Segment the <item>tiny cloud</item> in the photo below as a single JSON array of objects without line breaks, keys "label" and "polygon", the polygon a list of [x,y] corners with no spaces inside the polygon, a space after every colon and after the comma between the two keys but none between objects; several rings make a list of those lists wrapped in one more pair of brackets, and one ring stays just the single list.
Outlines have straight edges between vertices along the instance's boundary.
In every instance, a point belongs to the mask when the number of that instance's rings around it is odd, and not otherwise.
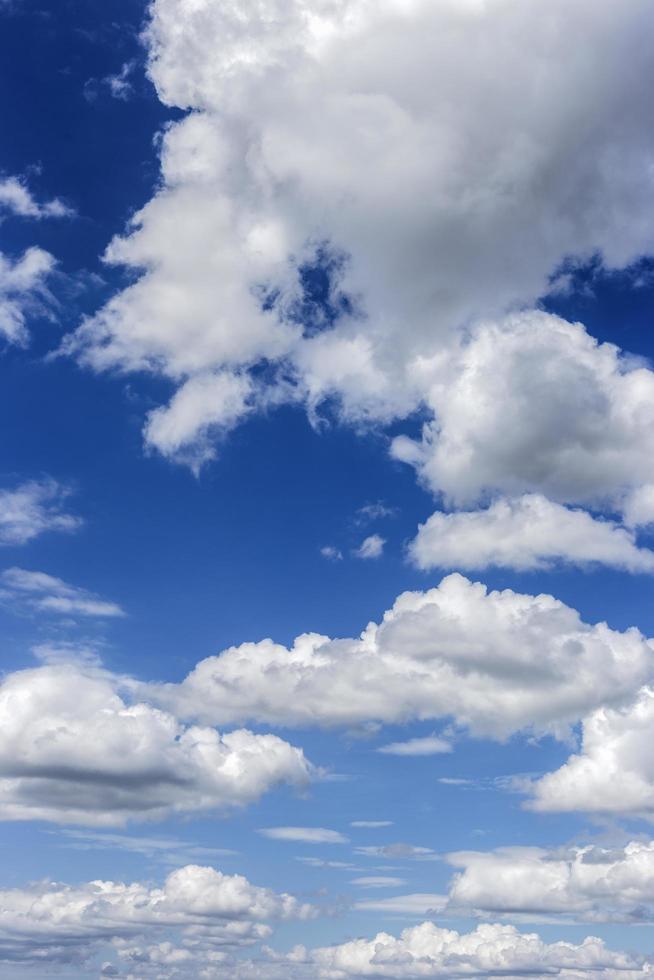
[{"label": "tiny cloud", "polygon": [[288,827],[281,827],[265,828],[258,830],[261,835],[274,840],[278,840],[319,844],[339,844],[348,842],[348,838],[339,832],[325,828],[313,827]]}]

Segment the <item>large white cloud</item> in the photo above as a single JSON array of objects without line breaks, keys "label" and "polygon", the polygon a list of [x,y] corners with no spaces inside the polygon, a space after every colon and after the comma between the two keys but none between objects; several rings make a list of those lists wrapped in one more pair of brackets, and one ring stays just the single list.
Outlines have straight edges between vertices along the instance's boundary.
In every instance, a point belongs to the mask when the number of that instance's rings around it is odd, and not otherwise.
[{"label": "large white cloud", "polygon": [[602,625],[583,624],[577,612],[548,595],[530,596],[509,591],[493,592],[456,574],[446,577],[436,589],[401,594],[379,624],[371,623],[357,639],[333,639],[313,634],[298,637],[291,650],[270,640],[236,646],[200,662],[181,684],[147,685],[136,690],[181,715],[220,724],[249,720],[290,725],[339,725],[374,720],[393,722],[451,716],[476,734],[503,737],[521,729],[567,733],[569,725],[600,704],[625,704],[639,685],[652,677],[652,645],[634,628],[621,633]]},{"label": "large white cloud", "polygon": [[633,703],[621,708],[600,707],[583,720],[580,753],[573,754],[561,768],[544,776],[531,787],[533,798],[530,805],[535,809],[545,811],[584,811],[640,816],[654,820],[654,758],[651,749],[654,732],[654,689],[645,686]]},{"label": "large white cloud", "polygon": [[[165,132],[161,150],[162,186],[106,256],[143,274],[83,325],[68,347],[96,368],[151,369],[183,384],[202,377],[202,397],[184,396],[184,426],[147,427],[149,443],[187,460],[214,425],[224,429],[221,392],[212,400],[209,380],[218,371],[241,371],[264,359],[283,365],[284,383],[275,397],[301,397],[313,412],[325,396],[338,395],[345,418],[386,420],[407,414],[424,400],[438,408],[433,382],[451,331],[534,302],[548,288],[548,277],[563,259],[600,252],[609,267],[621,267],[651,250],[654,237],[647,217],[654,202],[654,137],[649,126],[648,81],[654,82],[654,60],[644,39],[649,16],[648,0],[567,3],[563,0],[527,7],[518,0],[488,2],[331,0],[153,0],[148,36],[151,75],[162,102],[193,111]],[[302,265],[317,258],[332,271],[322,310],[307,285]],[[535,461],[515,483],[549,482],[535,442]],[[475,478],[460,472],[446,480],[448,493],[472,493]],[[594,471],[583,479],[584,458],[569,479],[575,489],[596,491]],[[561,353],[562,384],[576,374],[575,352],[570,369]],[[503,470],[502,452],[482,478]],[[568,398],[584,401],[577,388]],[[173,422],[181,408],[172,402]],[[592,392],[585,406],[593,414]]]},{"label": "large white cloud", "polygon": [[448,855],[449,863],[462,870],[456,874],[449,888],[450,908],[511,916],[517,914],[546,917],[559,913],[577,920],[647,922],[654,920],[654,842],[634,841],[623,847],[610,849],[592,845],[550,851],[540,848],[513,847],[490,852],[460,852]]},{"label": "large white cloud", "polygon": [[637,957],[608,950],[600,939],[589,937],[578,945],[567,942],[545,943],[537,934],[520,932],[512,926],[482,924],[469,934],[441,928],[430,921],[420,925],[403,930],[399,937],[382,932],[370,940],[358,939],[335,946],[309,950],[299,946],[285,958],[284,966],[290,971],[299,963],[297,974],[290,972],[286,975],[327,980],[343,980],[347,978],[384,977],[400,980],[404,978],[477,976],[484,977],[556,976],[569,979],[587,975],[607,978],[649,976],[653,966]]},{"label": "large white cloud", "polygon": [[417,566],[424,570],[436,567],[446,568],[481,569],[491,566],[510,568],[523,571],[547,568],[560,563],[583,565],[603,564],[632,572],[653,572],[654,568],[654,552],[637,546],[633,532],[611,521],[594,518],[583,510],[569,508],[551,501],[539,494],[527,494],[514,498],[500,498],[483,510],[434,513],[419,529],[416,537],[409,546],[410,557]]},{"label": "large white cloud", "polygon": [[312,769],[301,751],[274,735],[256,735],[244,729],[222,734],[211,728],[182,726],[173,716],[144,703],[126,704],[116,693],[107,676],[61,665],[22,671],[7,676],[0,687],[0,819],[39,819],[80,824],[121,825],[130,819],[159,819],[168,815],[227,809],[251,803],[278,783],[306,784]]},{"label": "large white cloud", "polygon": [[[0,891],[0,960],[28,963],[82,962],[102,949],[103,944],[113,943],[127,962],[130,958],[126,951],[136,938],[145,937],[153,941],[164,933],[182,937],[181,947],[194,960],[193,950],[202,951],[204,962],[210,961],[210,951],[224,947],[249,945],[271,935],[267,920],[306,918],[314,914],[314,909],[285,893],[280,894],[254,885],[241,875],[227,875],[210,867],[187,865],[169,874],[161,886],[138,882],[90,881],[75,886],[46,882],[26,887]],[[180,956],[175,959],[183,964],[185,957]],[[167,965],[176,963],[172,957]]]}]

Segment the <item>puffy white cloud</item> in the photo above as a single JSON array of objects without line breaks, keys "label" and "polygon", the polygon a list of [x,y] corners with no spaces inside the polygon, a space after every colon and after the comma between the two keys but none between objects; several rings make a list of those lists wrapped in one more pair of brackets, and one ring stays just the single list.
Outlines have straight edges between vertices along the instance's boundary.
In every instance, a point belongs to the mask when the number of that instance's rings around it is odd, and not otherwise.
[{"label": "puffy white cloud", "polygon": [[75,666],[47,666],[8,675],[0,687],[0,819],[37,819],[92,825],[121,825],[130,819],[159,819],[167,815],[234,808],[254,801],[278,783],[305,784],[312,770],[301,750],[273,735],[256,735],[244,729],[220,735],[215,729],[181,725],[173,716],[143,703],[126,704],[116,693],[108,677],[98,672],[84,672]]},{"label": "puffy white cloud", "polygon": [[47,280],[55,265],[55,260],[51,254],[37,247],[30,247],[17,259],[0,252],[0,337],[9,343],[24,347],[28,344],[29,335],[26,322],[28,313],[42,313],[51,301],[51,297],[46,285]]},{"label": "puffy white cloud", "polygon": [[73,531],[81,526],[81,519],[65,512],[63,508],[64,502],[69,495],[69,491],[53,479],[45,479],[25,482],[12,490],[6,489],[0,490],[0,544],[13,545],[26,543],[46,531]]},{"label": "puffy white cloud", "polygon": [[556,317],[533,311],[480,325],[460,346],[457,355],[423,367],[429,378],[428,401],[437,419],[424,427],[421,443],[398,437],[392,445],[395,455],[415,465],[424,482],[458,504],[475,501],[489,489],[512,495],[540,492],[557,501],[621,501],[625,488],[653,482],[654,372],[621,357],[618,349],[611,344],[599,344],[578,324],[571,324]]},{"label": "puffy white cloud", "polygon": [[358,939],[335,946],[309,950],[299,946],[288,955],[288,962],[307,964],[306,972],[298,971],[300,977],[342,980],[349,977],[404,978],[477,976],[484,977],[556,976],[570,979],[585,975],[616,979],[652,976],[652,964],[637,956],[608,950],[600,938],[588,937],[578,945],[568,942],[545,943],[537,934],[519,932],[514,926],[484,924],[465,934],[439,927],[430,921],[403,931],[398,938],[382,932],[370,940]]},{"label": "puffy white cloud", "polygon": [[633,628],[621,633],[601,623],[591,626],[582,622],[577,612],[550,596],[523,595],[512,591],[493,592],[456,574],[446,577],[437,589],[402,594],[378,624],[370,623],[358,639],[333,639],[311,633],[298,637],[291,650],[270,640],[242,644],[200,662],[181,684],[135,686],[151,700],[174,709],[181,717],[193,717],[221,725],[254,718],[261,722],[294,725],[346,725],[371,721],[395,722],[449,717],[476,734],[502,738],[522,728],[568,735],[569,726],[600,704],[625,704],[652,675],[652,644]]},{"label": "puffy white cloud", "polygon": [[2,572],[0,579],[3,587],[2,596],[19,602],[24,600],[33,608],[41,612],[62,615],[94,617],[121,617],[126,614],[118,604],[100,598],[87,590],[70,585],[58,578],[43,572],[29,571],[15,566]]},{"label": "puffy white cloud", "polygon": [[383,754],[387,754],[399,756],[421,756],[448,753],[452,751],[452,744],[445,739],[437,736],[429,736],[410,739],[406,741],[390,743],[380,747],[376,750]]},{"label": "puffy white cloud", "polygon": [[220,372],[215,374],[195,376],[178,389],[167,407],[160,407],[150,412],[144,432],[146,443],[170,458],[187,463],[197,471],[202,464],[215,455],[213,444],[219,433],[227,431],[238,423],[253,407],[247,403],[252,390],[252,384],[246,376]]},{"label": "puffy white cloud", "polygon": [[547,568],[559,562],[584,565],[594,563],[620,568],[632,572],[654,572],[654,552],[637,546],[633,533],[611,521],[596,519],[583,510],[569,508],[551,501],[539,494],[526,494],[516,498],[499,498],[486,509],[453,513],[435,512],[419,529],[417,536],[409,545],[409,553],[414,563],[423,570],[438,567],[444,568],[481,569],[491,566],[505,567],[523,571]]},{"label": "puffy white cloud", "polygon": [[361,544],[354,552],[355,557],[366,560],[381,558],[386,540],[376,533],[365,538]]},{"label": "puffy white cloud", "polygon": [[584,719],[582,726],[582,743],[580,753],[572,755],[561,768],[540,778],[531,788],[533,796],[530,806],[540,811],[589,811],[597,813],[632,814],[654,819],[654,758],[651,747],[654,736],[654,689],[646,687],[642,689],[634,702],[622,708],[600,707]]},{"label": "puffy white cloud", "polygon": [[591,845],[551,851],[538,848],[504,848],[490,852],[461,852],[448,855],[449,864],[464,869],[456,874],[449,888],[449,902],[452,909],[472,909],[484,914],[547,916],[561,914],[578,920],[644,922],[654,920],[654,842],[634,841],[619,849],[610,849]]},{"label": "puffy white cloud", "polygon": [[264,836],[274,840],[290,841],[317,844],[340,844],[348,842],[348,838],[341,833],[330,829],[315,827],[287,827],[260,828],[259,833]]},{"label": "puffy white cloud", "polygon": [[[566,257],[600,253],[608,267],[621,267],[652,249],[649,215],[654,198],[651,163],[654,146],[645,95],[654,72],[645,42],[648,0],[568,5],[564,0],[527,8],[518,0],[471,3],[383,0],[256,0],[153,0],[148,31],[151,76],[163,103],[194,111],[166,130],[161,149],[162,185],[123,236],[111,243],[106,256],[143,274],[83,325],[67,347],[95,369],[154,370],[180,384],[226,370],[239,374],[264,360],[280,368],[285,398],[304,398],[311,413],[332,394],[341,400],[343,418],[386,420],[407,415],[422,402],[441,407],[432,376],[451,331],[532,303],[548,289],[549,276]],[[572,380],[566,399],[586,408],[569,437],[560,434],[561,453],[580,436],[585,449],[573,474],[547,473],[555,449],[535,439],[529,463],[526,433],[516,474],[500,443],[487,447],[498,458],[476,477],[466,471],[463,459],[424,465],[425,478],[442,477],[448,493],[474,495],[476,479],[495,479],[515,493],[550,483],[593,494],[607,477],[602,461],[585,476],[593,418],[603,410],[576,385],[578,359],[561,351],[562,386]],[[330,271],[322,309],[306,286],[306,264],[318,261]],[[527,418],[534,436],[544,436],[564,396],[560,394],[539,424],[539,398]],[[203,444],[215,413],[209,397],[197,402],[196,430]],[[651,425],[630,414],[634,433],[621,454]],[[522,403],[519,376],[505,401]],[[493,381],[480,377],[480,399]]]},{"label": "puffy white cloud", "polygon": [[[290,895],[255,886],[241,875],[226,875],[210,867],[187,865],[168,875],[161,887],[138,882],[126,883],[96,880],[74,886],[46,882],[23,888],[0,890],[0,959],[30,962],[82,961],[102,950],[104,944],[113,943],[124,960],[134,959],[126,952],[136,937],[156,938],[163,929],[180,931],[190,958],[197,948],[206,952],[213,948],[248,945],[267,937],[271,930],[265,923],[269,920],[310,917],[314,910]],[[183,956],[169,960],[167,965],[183,961]]]}]

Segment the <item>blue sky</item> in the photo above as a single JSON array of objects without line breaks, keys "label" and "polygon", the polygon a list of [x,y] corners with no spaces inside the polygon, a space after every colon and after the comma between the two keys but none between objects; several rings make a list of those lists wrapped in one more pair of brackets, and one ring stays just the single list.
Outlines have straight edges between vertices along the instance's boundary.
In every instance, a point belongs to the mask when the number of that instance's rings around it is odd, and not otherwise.
[{"label": "blue sky", "polygon": [[0,707],[0,977],[318,978],[483,976],[644,977],[654,968],[654,774],[648,748],[653,735],[654,377],[652,370],[654,140],[648,108],[652,14],[645,0],[607,3],[590,24],[591,4],[499,2],[316,0],[233,4],[228,0],[116,0],[108,9],[74,0],[49,8],[36,0],[0,0],[0,372],[4,425],[0,438],[0,626],[4,639]]}]

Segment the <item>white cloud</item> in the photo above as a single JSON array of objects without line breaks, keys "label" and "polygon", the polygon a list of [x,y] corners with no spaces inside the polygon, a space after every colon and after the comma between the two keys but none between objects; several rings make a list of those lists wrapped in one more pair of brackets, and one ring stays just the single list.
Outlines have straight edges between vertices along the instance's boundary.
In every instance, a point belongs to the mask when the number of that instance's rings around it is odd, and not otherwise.
[{"label": "white cloud", "polygon": [[380,747],[376,750],[381,753],[399,756],[425,756],[452,752],[452,744],[445,739],[435,736],[414,738],[403,742],[394,742]]},{"label": "white cloud", "polygon": [[355,557],[366,560],[371,559],[381,558],[383,551],[386,540],[376,533],[365,538],[361,544],[354,552]]},{"label": "white cloud", "polygon": [[45,312],[52,299],[46,285],[47,278],[54,269],[55,261],[52,255],[40,248],[30,247],[17,259],[0,252],[0,337],[8,343],[23,347],[27,345],[29,338],[27,326],[27,316],[32,313],[41,314]]},{"label": "white cloud", "polygon": [[200,662],[181,684],[135,686],[146,697],[171,708],[181,717],[197,718],[213,724],[239,723],[248,719],[283,725],[350,725],[376,721],[392,723],[450,717],[476,734],[502,738],[521,729],[569,736],[569,726],[600,705],[619,705],[630,700],[635,690],[652,677],[652,644],[633,628],[621,633],[601,624],[591,626],[582,622],[577,612],[548,595],[524,595],[508,590],[495,593],[456,574],[445,577],[437,589],[401,594],[379,624],[370,623],[358,639],[331,639],[313,633],[298,637],[290,650],[270,640],[242,644]]},{"label": "white cloud", "polygon": [[354,879],[352,879],[350,883],[359,887],[368,888],[378,888],[399,887],[407,883],[405,879],[391,876],[365,876]]},{"label": "white cloud", "polygon": [[63,505],[70,492],[64,487],[50,478],[39,481],[28,481],[11,490],[7,489],[0,490],[0,544],[11,545],[25,544],[46,531],[58,531],[69,532],[78,529],[82,522],[80,518],[64,512]]},{"label": "white cloud", "polygon": [[342,552],[337,548],[333,546],[330,545],[321,547],[320,552],[322,556],[326,559],[330,561],[339,561],[343,559]]},{"label": "white cloud", "polygon": [[545,943],[535,933],[521,933],[514,926],[483,924],[467,934],[441,928],[431,922],[404,929],[398,938],[381,932],[371,940],[357,939],[335,946],[309,950],[299,946],[284,958],[290,971],[294,962],[305,965],[298,975],[309,978],[386,977],[396,980],[430,977],[544,977],[554,975],[572,980],[583,976],[630,980],[651,975],[652,964],[637,956],[608,950],[600,938],[588,937],[578,945],[570,942]]},{"label": "white cloud", "polygon": [[388,827],[393,825],[393,821],[385,820],[358,820],[354,821],[351,821],[350,826],[357,828],[371,828],[371,829]]},{"label": "white cloud", "polygon": [[[106,256],[143,274],[83,325],[67,348],[96,369],[153,370],[179,384],[225,370],[239,374],[266,360],[281,369],[283,397],[304,399],[312,414],[332,394],[341,400],[344,419],[402,418],[424,402],[440,410],[443,349],[458,328],[532,304],[548,289],[549,276],[564,259],[601,253],[608,268],[622,267],[651,250],[652,160],[654,145],[646,97],[654,72],[643,38],[650,17],[647,0],[602,4],[556,0],[527,11],[520,0],[476,4],[349,0],[246,0],[238,5],[192,0],[154,0],[149,29],[150,73],[162,102],[193,111],[167,129],[161,148],[162,186]],[[424,476],[454,496],[474,497],[480,478],[514,493],[555,487],[575,497],[615,488],[629,471],[631,446],[652,429],[649,417],[625,412],[617,463],[608,464],[616,417],[593,370],[580,374],[578,354],[569,346],[538,375],[533,409],[525,412],[523,445],[503,444],[495,431],[512,413],[463,420],[471,440],[454,440],[463,454],[447,463],[445,445],[457,431],[442,431],[437,461],[428,464],[436,431],[421,456]],[[341,317],[312,329],[313,306],[302,293],[302,267],[322,251],[333,271],[329,301]],[[524,407],[521,377],[512,373],[515,357],[503,346],[511,364],[500,374],[512,384],[502,405]],[[646,406],[648,381],[639,373],[620,388]],[[566,399],[579,423],[556,435],[553,428]],[[460,393],[472,377],[456,354],[457,372],[446,387]],[[554,463],[579,444],[579,459],[566,476]],[[491,356],[487,372],[479,378],[479,404],[493,384]],[[561,381],[553,405],[547,400],[555,369]],[[599,460],[589,468],[587,456],[596,442]],[[477,432],[494,436],[486,449],[477,440]],[[214,416],[210,398],[205,400],[208,424]],[[198,408],[196,432],[206,439]],[[583,50],[572,41],[583,33]]]},{"label": "white cloud", "polygon": [[650,922],[654,920],[654,842],[634,841],[619,849],[609,849],[592,845],[549,851],[539,848],[513,847],[490,852],[461,852],[448,855],[449,863],[462,870],[455,875],[449,890],[449,903],[452,911],[475,910],[482,914],[545,916],[556,914],[583,921],[600,921]]},{"label": "white cloud", "polygon": [[29,218],[61,217],[68,216],[72,213],[68,207],[58,199],[53,199],[42,204],[38,203],[32,195],[24,179],[12,176],[0,179],[0,218],[3,211],[22,217]]},{"label": "white cloud", "polygon": [[100,598],[84,589],[70,585],[58,578],[43,572],[31,571],[16,567],[4,570],[0,577],[3,587],[4,597],[20,602],[25,601],[33,608],[41,612],[62,615],[93,617],[123,617],[125,613],[118,604]]},{"label": "white cloud", "polygon": [[178,389],[168,406],[155,409],[149,415],[144,431],[146,444],[157,449],[165,456],[187,464],[197,471],[203,463],[215,456],[213,444],[219,434],[229,431],[253,409],[247,400],[252,391],[252,384],[246,376],[221,372],[213,374],[195,376]]},{"label": "white cloud", "polygon": [[423,482],[459,505],[474,501],[490,489],[511,495],[538,491],[557,501],[595,501],[621,504],[626,488],[654,481],[653,467],[654,372],[623,358],[613,345],[596,343],[580,326],[534,311],[512,316],[499,323],[485,322],[460,344],[459,354],[423,368],[430,380],[428,400],[437,420],[424,426],[421,443],[398,437],[393,444],[394,455],[415,465]]},{"label": "white cloud", "polygon": [[601,707],[584,719],[582,726],[582,743],[580,753],[572,755],[560,769],[546,775],[533,784],[531,807],[541,811],[588,811],[598,813],[629,814],[654,820],[654,758],[651,747],[654,736],[654,688],[643,688],[633,703],[621,708]]},{"label": "white cloud", "polygon": [[436,856],[434,851],[430,848],[400,842],[384,845],[378,845],[360,846],[355,848],[356,853],[364,856],[385,858],[400,859],[434,860]]},{"label": "white cloud", "polygon": [[121,68],[117,73],[106,76],[103,80],[108,87],[111,94],[114,98],[124,101],[128,101],[133,93],[133,86],[130,77],[134,71],[135,65],[135,61],[128,61],[123,64]]},{"label": "white cloud", "polygon": [[0,819],[41,819],[64,823],[118,826],[130,819],[155,820],[169,815],[233,808],[252,802],[278,783],[305,784],[311,776],[311,768],[302,751],[273,735],[256,735],[244,729],[220,735],[215,729],[181,725],[176,718],[144,703],[127,704],[118,696],[105,673],[85,672],[74,666],[50,666],[9,674],[0,687]]},{"label": "white cloud", "polygon": [[417,536],[408,547],[411,559],[421,569],[441,568],[482,569],[493,566],[525,571],[547,568],[559,563],[585,565],[597,563],[633,572],[654,572],[654,552],[637,546],[634,534],[612,521],[596,519],[583,510],[569,508],[551,501],[539,494],[526,494],[516,498],[499,498],[486,509],[453,513],[435,512],[419,529]]},{"label": "white cloud", "polygon": [[82,962],[112,944],[125,961],[125,942],[140,937],[155,939],[163,928],[181,930],[186,947],[192,956],[197,948],[205,953],[213,948],[248,945],[267,937],[271,930],[265,923],[269,920],[310,917],[314,911],[291,896],[255,886],[242,876],[224,874],[210,867],[188,865],[170,873],[161,887],[138,882],[93,881],[73,886],[46,882],[19,889],[6,889],[0,893],[0,959],[30,963]]},{"label": "white cloud", "polygon": [[340,844],[348,842],[348,838],[341,833],[330,829],[315,827],[289,827],[260,828],[259,833],[269,839],[317,844]]}]

